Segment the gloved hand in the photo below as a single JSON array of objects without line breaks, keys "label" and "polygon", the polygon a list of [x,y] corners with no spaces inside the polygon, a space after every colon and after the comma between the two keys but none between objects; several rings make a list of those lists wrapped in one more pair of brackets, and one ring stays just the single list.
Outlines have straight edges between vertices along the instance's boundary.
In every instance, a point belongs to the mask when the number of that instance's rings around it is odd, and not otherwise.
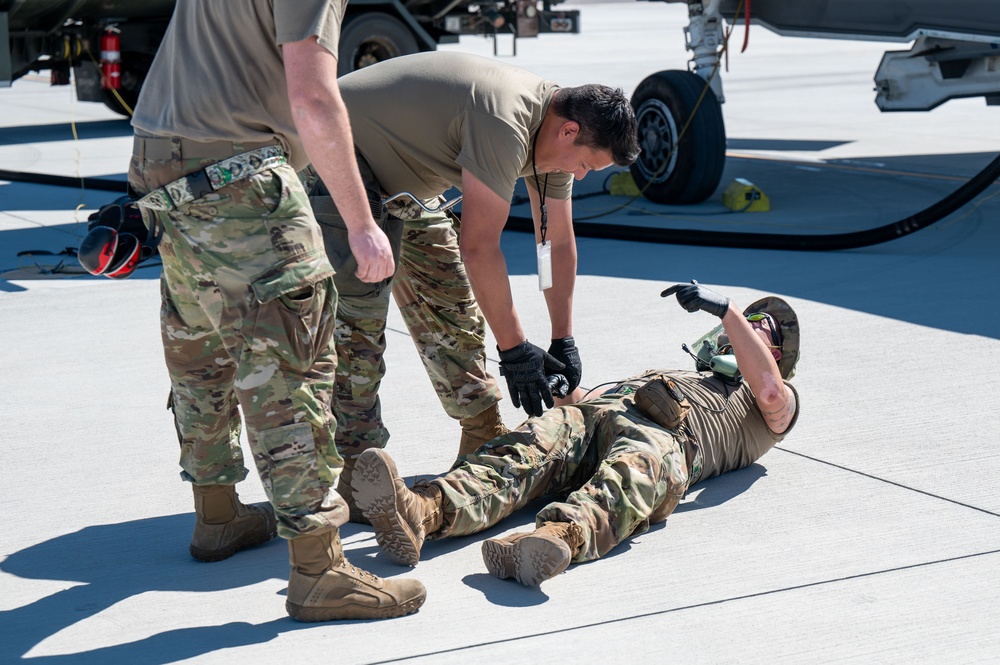
[{"label": "gloved hand", "polygon": [[568,381],[564,375],[559,373],[546,375],[546,380],[551,393],[554,397],[565,398],[570,392]]},{"label": "gloved hand", "polygon": [[518,408],[523,407],[529,416],[539,416],[543,413],[542,402],[550,409],[553,405],[553,398],[546,377],[546,370],[560,372],[566,368],[565,364],[540,348],[526,340],[518,345],[505,351],[499,350],[500,362],[500,372],[506,379],[513,405]]},{"label": "gloved hand", "polygon": [[566,378],[569,387],[565,394],[556,396],[562,397],[576,389],[580,384],[582,373],[582,365],[579,353],[573,337],[569,336],[561,339],[553,339],[547,352],[565,365],[565,370],[558,372]]},{"label": "gloved hand", "polygon": [[701,310],[722,318],[728,310],[729,304],[729,298],[698,284],[696,280],[691,280],[691,284],[679,284],[672,286],[661,292],[661,297],[666,297],[676,293],[677,302],[690,313]]}]

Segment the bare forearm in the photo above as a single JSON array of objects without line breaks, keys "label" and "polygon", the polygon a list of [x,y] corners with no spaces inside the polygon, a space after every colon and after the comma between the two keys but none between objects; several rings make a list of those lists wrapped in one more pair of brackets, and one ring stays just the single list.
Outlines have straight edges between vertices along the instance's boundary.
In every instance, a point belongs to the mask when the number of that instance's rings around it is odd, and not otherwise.
[{"label": "bare forearm", "polygon": [[552,339],[568,337],[573,335],[572,321],[572,309],[577,263],[575,243],[571,242],[552,247],[553,275],[553,286],[544,292],[551,325],[551,335]]},{"label": "bare forearm", "polygon": [[731,301],[729,307],[722,320],[734,352],[741,373],[753,391],[758,405],[770,429],[780,433],[787,427],[793,413],[794,403],[789,400],[790,392],[782,381],[777,365],[769,349],[754,331],[736,304]]},{"label": "bare forearm", "polygon": [[499,247],[479,248],[462,248],[463,259],[473,292],[490,328],[494,335],[501,350],[510,349],[524,341],[526,337],[514,307],[505,260]]},{"label": "bare forearm", "polygon": [[372,221],[366,195],[355,157],[353,139],[347,110],[337,89],[333,88],[306,98],[295,100],[292,107],[293,117],[311,162],[330,192],[339,211],[349,229],[359,230]]},{"label": "bare forearm", "polygon": [[[547,199],[548,221],[546,237],[551,246],[553,285],[544,292],[551,325],[551,338],[556,339],[572,336],[572,308],[577,266],[577,252],[572,223],[572,203],[570,199]],[[529,187],[529,197],[534,197],[537,205],[537,193]],[[540,226],[540,216],[536,210],[536,226]],[[536,230],[536,243],[540,235]]]},{"label": "bare forearm", "polygon": [[283,45],[289,102],[294,122],[314,167],[327,186],[348,229],[350,249],[358,264],[355,275],[363,281],[374,283],[387,278],[394,272],[395,266],[391,246],[386,235],[373,219],[354,153],[353,139],[347,111],[340,93],[336,75],[337,59],[312,37],[306,40]]}]

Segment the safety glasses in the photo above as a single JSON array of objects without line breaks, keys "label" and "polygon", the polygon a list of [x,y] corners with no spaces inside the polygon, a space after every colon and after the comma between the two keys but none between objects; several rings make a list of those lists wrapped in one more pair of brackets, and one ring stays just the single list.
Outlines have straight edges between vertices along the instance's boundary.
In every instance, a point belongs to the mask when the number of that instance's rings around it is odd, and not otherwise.
[{"label": "safety glasses", "polygon": [[781,338],[779,329],[771,315],[765,312],[759,312],[748,315],[746,318],[753,328],[763,330],[769,331],[772,342],[771,348],[781,349]]}]

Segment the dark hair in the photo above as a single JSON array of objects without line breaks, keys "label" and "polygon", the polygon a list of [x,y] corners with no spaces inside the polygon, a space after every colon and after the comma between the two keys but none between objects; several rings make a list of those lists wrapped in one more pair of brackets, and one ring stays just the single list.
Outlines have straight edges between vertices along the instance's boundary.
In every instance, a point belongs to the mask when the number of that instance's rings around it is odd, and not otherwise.
[{"label": "dark hair", "polygon": [[580,86],[560,89],[552,103],[553,109],[558,116],[578,123],[581,130],[576,142],[598,150],[610,150],[614,161],[619,166],[628,166],[636,160],[640,152],[635,114],[630,102],[621,90],[598,84],[588,84]]}]

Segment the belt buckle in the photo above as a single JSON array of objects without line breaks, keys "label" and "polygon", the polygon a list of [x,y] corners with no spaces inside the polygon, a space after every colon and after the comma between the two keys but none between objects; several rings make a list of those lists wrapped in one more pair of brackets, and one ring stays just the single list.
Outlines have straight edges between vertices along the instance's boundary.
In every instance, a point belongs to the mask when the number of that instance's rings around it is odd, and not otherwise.
[{"label": "belt buckle", "polygon": [[215,191],[211,184],[210,180],[204,169],[186,176],[188,185],[193,201],[199,199],[206,195]]}]

